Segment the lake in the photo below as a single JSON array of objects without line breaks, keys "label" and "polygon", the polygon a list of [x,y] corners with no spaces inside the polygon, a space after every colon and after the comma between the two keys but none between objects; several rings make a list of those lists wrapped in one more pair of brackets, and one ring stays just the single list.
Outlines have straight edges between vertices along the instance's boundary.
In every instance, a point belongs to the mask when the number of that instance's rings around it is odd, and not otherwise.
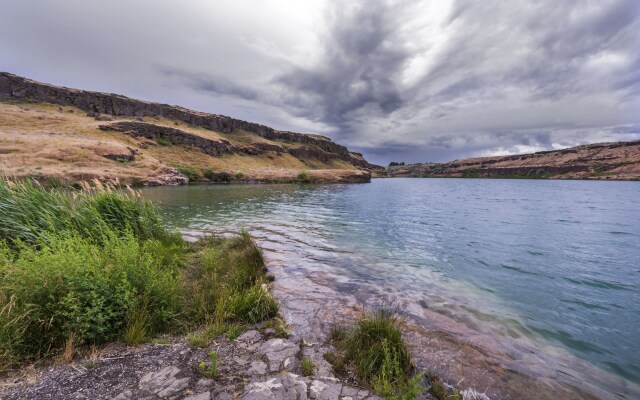
[{"label": "lake", "polygon": [[[168,224],[184,232],[231,232],[245,227],[257,239],[268,258],[278,263],[287,274],[317,278],[337,292],[354,295],[361,304],[373,305],[388,301],[401,305],[409,318],[468,339],[489,337],[524,364],[530,363],[530,370],[556,369],[576,386],[624,396],[639,396],[640,366],[640,182],[449,179],[396,179],[374,179],[370,184],[342,185],[235,185],[144,188],[143,196],[159,205]],[[451,320],[456,328],[429,318],[425,312]]]}]

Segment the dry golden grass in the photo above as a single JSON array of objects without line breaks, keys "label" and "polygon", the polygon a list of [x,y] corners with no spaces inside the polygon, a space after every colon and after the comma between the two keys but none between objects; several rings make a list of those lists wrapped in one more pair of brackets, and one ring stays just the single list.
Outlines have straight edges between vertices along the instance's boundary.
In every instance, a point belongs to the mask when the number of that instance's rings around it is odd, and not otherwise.
[{"label": "dry golden grass", "polygon": [[[229,154],[218,157],[208,156],[198,149],[176,145],[162,146],[143,138],[135,138],[119,132],[103,131],[97,128],[109,122],[95,120],[80,109],[44,103],[16,102],[0,101],[0,168],[5,175],[17,177],[55,178],[71,182],[96,178],[101,180],[118,179],[123,182],[143,181],[155,176],[166,166],[181,168],[187,167],[201,171],[210,170],[243,175],[243,180],[284,181],[293,179],[302,171],[314,171],[311,175],[320,180],[329,180],[354,173],[355,169],[352,165],[340,160],[324,163],[317,160],[301,160],[289,154],[266,153],[261,155]],[[273,142],[251,133],[240,131],[228,134],[215,132],[170,119],[145,117],[141,120],[149,123],[183,130],[192,134],[211,139],[224,139],[236,145],[246,145],[260,142],[276,144],[285,148],[296,145],[279,141]],[[110,154],[126,154],[132,149],[137,153],[134,161],[128,162],[115,161],[104,157]],[[314,170],[344,170],[349,172],[315,172]],[[138,120],[131,118],[115,118],[119,120]]]}]

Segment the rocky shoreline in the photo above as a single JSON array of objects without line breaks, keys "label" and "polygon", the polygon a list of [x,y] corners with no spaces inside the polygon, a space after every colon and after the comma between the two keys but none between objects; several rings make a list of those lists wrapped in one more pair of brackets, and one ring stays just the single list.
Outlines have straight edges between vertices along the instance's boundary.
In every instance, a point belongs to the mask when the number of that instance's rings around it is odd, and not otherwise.
[{"label": "rocky shoreline", "polygon": [[[107,346],[98,357],[75,361],[70,364],[28,372],[18,378],[15,388],[7,387],[0,397],[7,400],[48,399],[110,399],[119,400],[142,399],[185,399],[189,400],[230,399],[254,400],[263,399],[340,399],[351,400],[380,399],[367,390],[346,384],[333,376],[330,366],[319,354],[316,345],[306,343],[299,339],[274,337],[275,331],[262,325],[246,332],[233,341],[222,335],[206,348],[199,348],[185,344],[185,337],[171,337],[138,347],[129,347],[119,344]],[[203,376],[198,368],[199,363],[207,360],[207,356],[213,350],[217,355],[219,371],[215,378]],[[313,377],[300,376],[300,363],[303,355],[312,357],[317,367]],[[29,380],[37,382],[29,385]]]}]

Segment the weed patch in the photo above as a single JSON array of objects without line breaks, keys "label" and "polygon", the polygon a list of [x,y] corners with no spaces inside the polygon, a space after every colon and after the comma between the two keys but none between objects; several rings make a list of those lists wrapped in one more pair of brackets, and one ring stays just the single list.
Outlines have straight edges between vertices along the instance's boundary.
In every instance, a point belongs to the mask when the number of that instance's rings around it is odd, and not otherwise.
[{"label": "weed patch", "polygon": [[387,399],[415,399],[426,389],[420,384],[423,378],[422,374],[412,375],[411,357],[401,334],[401,321],[388,310],[381,309],[372,313],[363,315],[352,328],[338,326],[334,327],[331,334],[339,352],[326,354],[325,359],[332,363],[337,373],[342,373],[351,369],[360,382],[370,387],[377,393]]},{"label": "weed patch", "polygon": [[315,369],[315,365],[312,360],[307,357],[302,357],[301,362],[301,367],[302,375],[305,376],[312,376],[314,373]]}]

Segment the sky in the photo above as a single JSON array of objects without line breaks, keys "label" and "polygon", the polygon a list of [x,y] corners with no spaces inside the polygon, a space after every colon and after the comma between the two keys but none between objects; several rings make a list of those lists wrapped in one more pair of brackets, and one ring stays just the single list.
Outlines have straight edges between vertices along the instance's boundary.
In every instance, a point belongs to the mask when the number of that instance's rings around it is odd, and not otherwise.
[{"label": "sky", "polygon": [[1,0],[0,5],[0,70],[55,84],[84,89],[117,93],[257,122],[284,130],[322,134],[363,154],[373,163],[447,161],[468,157],[548,150],[589,143],[640,139],[640,0],[438,0],[431,1],[397,0],[306,1],[294,0],[92,0]]}]

